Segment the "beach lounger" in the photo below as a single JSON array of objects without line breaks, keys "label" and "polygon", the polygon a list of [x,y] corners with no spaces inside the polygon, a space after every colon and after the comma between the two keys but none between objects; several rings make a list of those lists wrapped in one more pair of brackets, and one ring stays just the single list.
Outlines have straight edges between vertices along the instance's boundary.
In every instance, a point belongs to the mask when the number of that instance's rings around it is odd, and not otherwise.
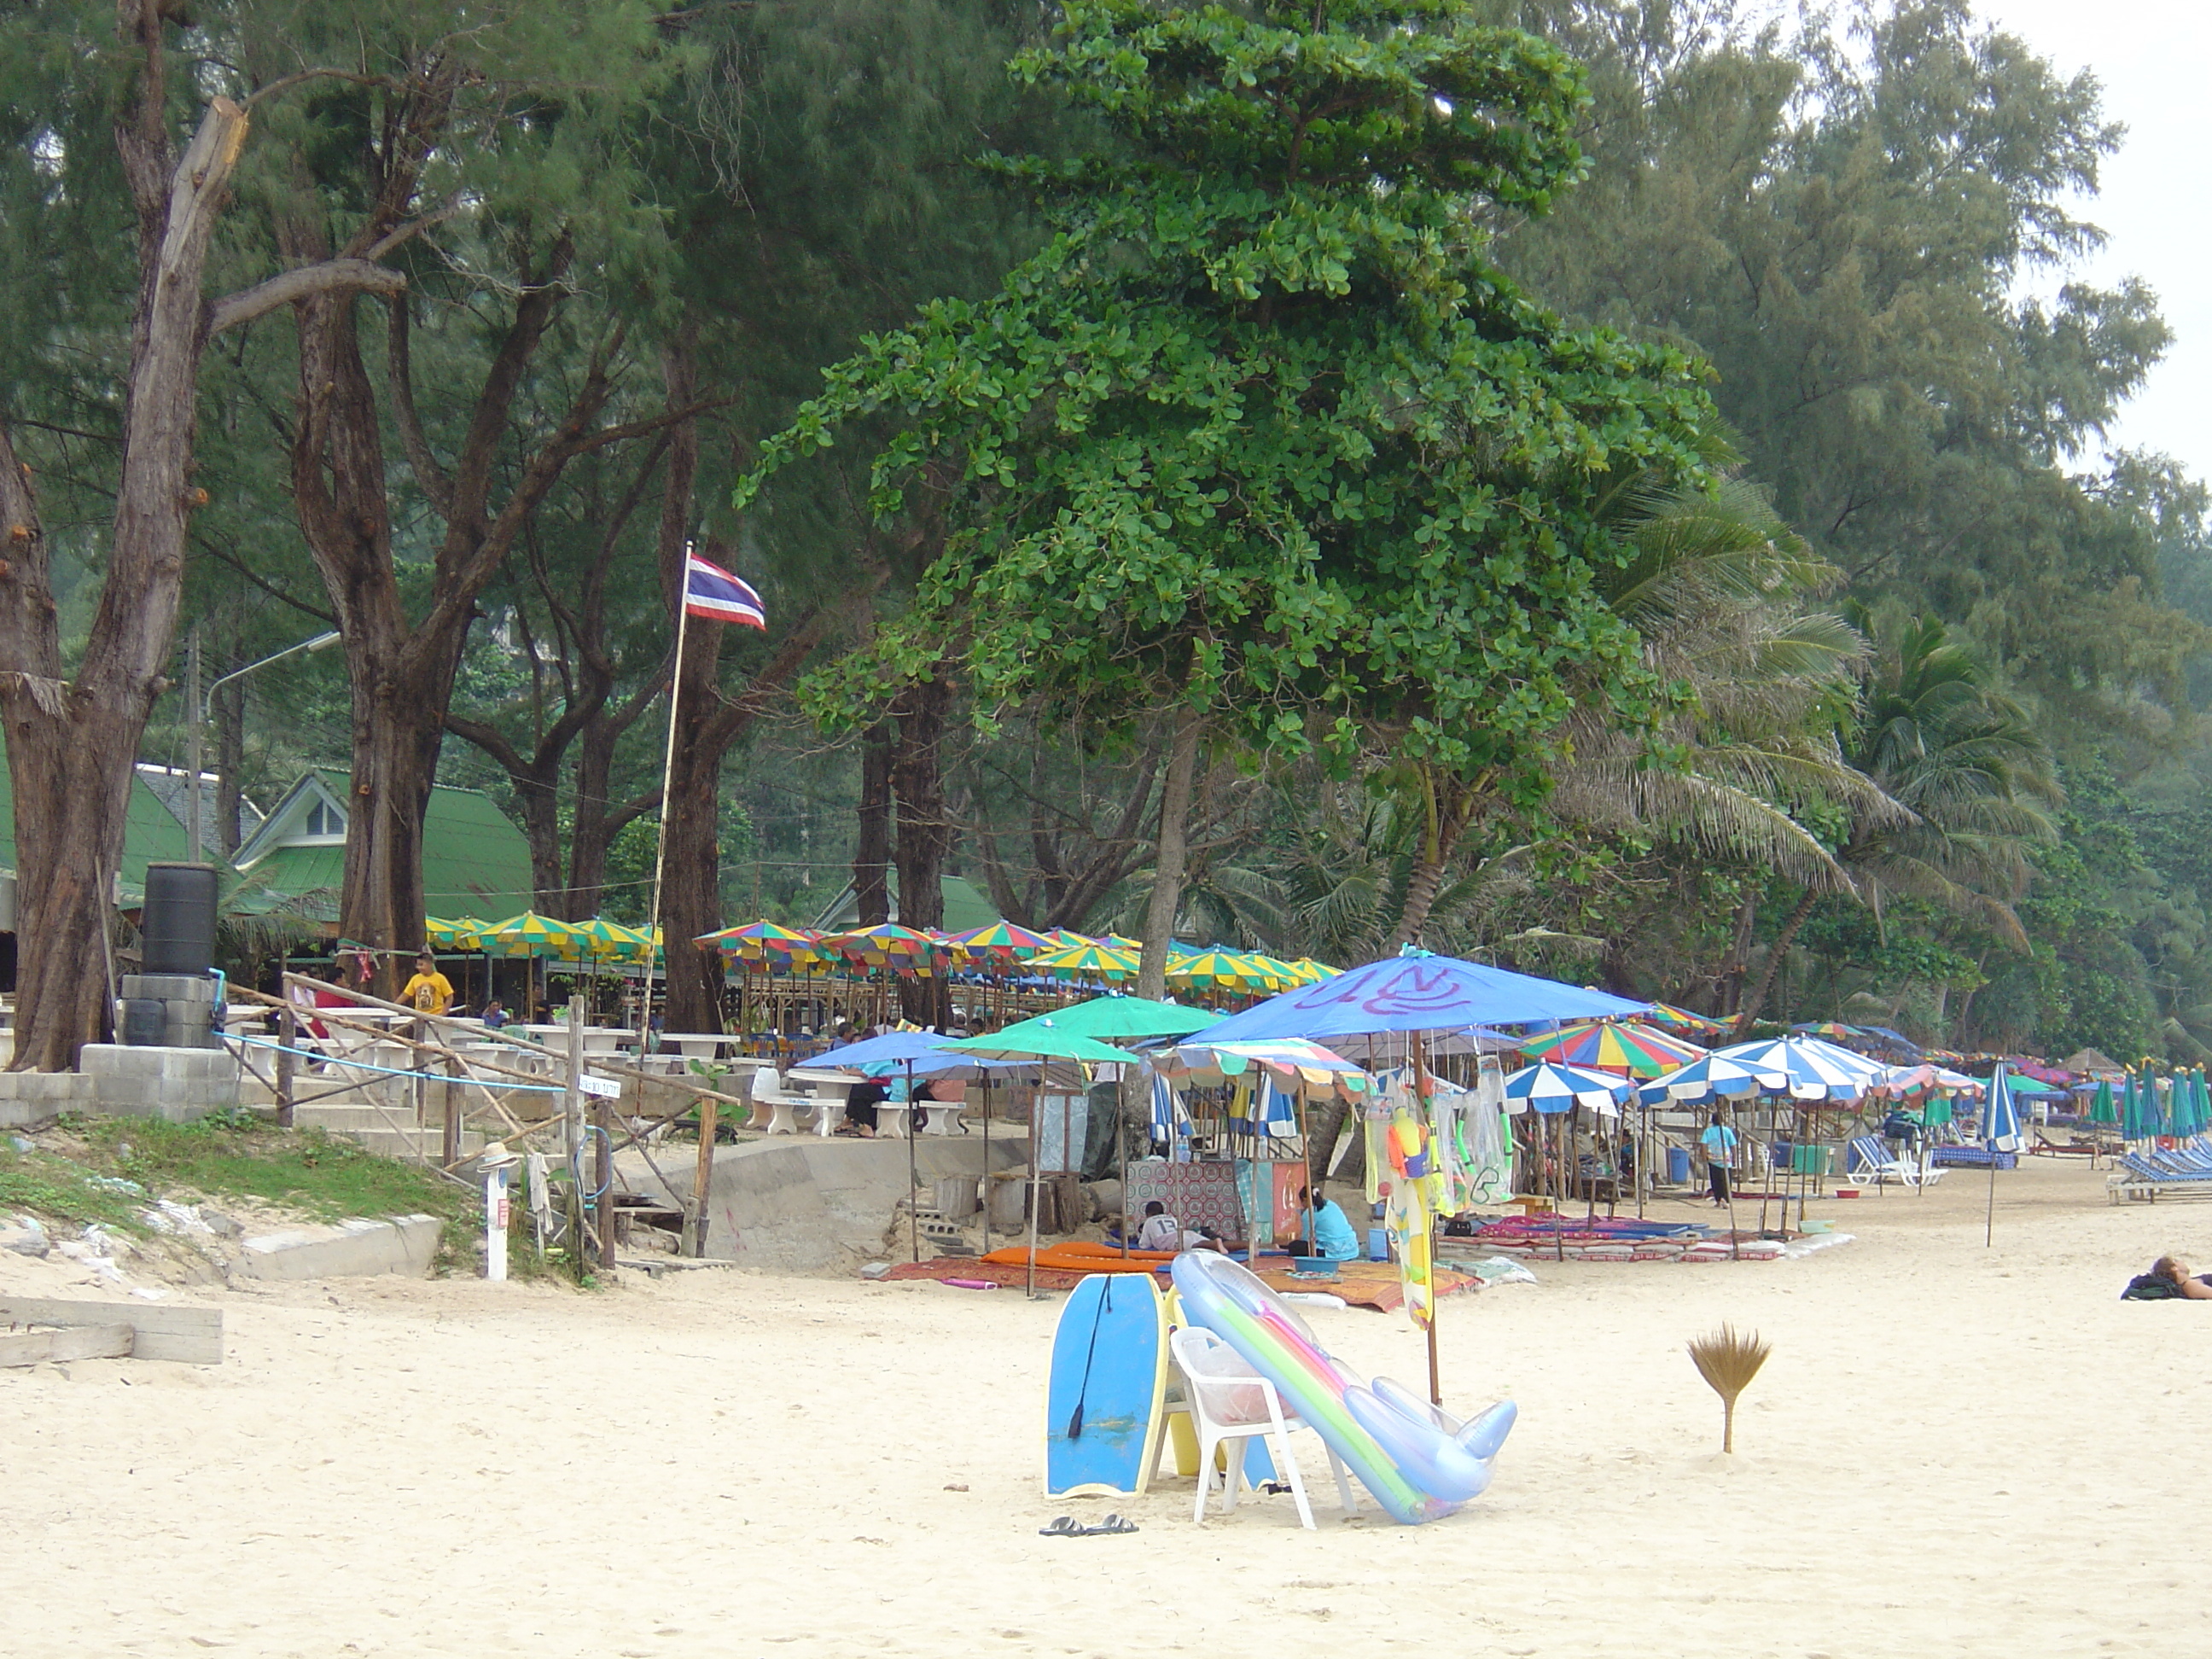
[{"label": "beach lounger", "polygon": [[2212,1170],[2178,1166],[2168,1160],[2170,1155],[2154,1152],[2123,1152],[2117,1160],[2120,1167],[2107,1181],[2108,1199],[2116,1204],[2124,1199],[2143,1198],[2154,1201],[2162,1193],[2212,1196]]},{"label": "beach lounger", "polygon": [[1943,1170],[1932,1166],[1923,1173],[1917,1165],[1898,1156],[1878,1137],[1869,1135],[1855,1138],[1848,1143],[1847,1166],[1850,1176],[1855,1180],[1876,1185],[1891,1184],[1911,1187],[1931,1184],[1941,1179]]},{"label": "beach lounger", "polygon": [[2033,1133],[2033,1144],[2029,1149],[2032,1154],[2047,1156],[2086,1156],[2094,1159],[2103,1151],[2096,1143],[2075,1140],[2064,1143],[2056,1142],[2039,1130]]}]

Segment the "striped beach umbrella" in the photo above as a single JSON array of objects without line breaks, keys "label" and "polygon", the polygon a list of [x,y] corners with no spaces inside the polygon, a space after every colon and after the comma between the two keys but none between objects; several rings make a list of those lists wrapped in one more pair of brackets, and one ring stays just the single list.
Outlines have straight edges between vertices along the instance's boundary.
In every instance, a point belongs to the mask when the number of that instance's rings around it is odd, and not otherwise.
[{"label": "striped beach umbrella", "polygon": [[1140,966],[1136,955],[1096,943],[1086,943],[1029,957],[1024,966],[1033,972],[1048,974],[1064,980],[1119,983],[1135,977]]},{"label": "striped beach umbrella", "polygon": [[1046,936],[1003,919],[989,925],[951,936],[951,943],[964,956],[1006,963],[1052,948]]},{"label": "striped beach umbrella", "polygon": [[795,930],[763,920],[726,928],[698,938],[697,943],[714,945],[724,955],[751,962],[811,962],[817,959],[821,936],[811,930]]},{"label": "striped beach umbrella", "polygon": [[574,926],[562,920],[542,916],[532,910],[489,926],[479,937],[483,950],[511,957],[551,957],[564,954],[564,949],[574,948]]},{"label": "striped beach umbrella", "polygon": [[852,963],[872,967],[890,967],[897,971],[926,975],[944,957],[943,948],[922,932],[900,924],[886,922],[822,936],[820,949]]},{"label": "striped beach umbrella", "polygon": [[1786,1081],[1783,1091],[1799,1100],[1854,1100],[1887,1077],[1890,1068],[1818,1038],[1794,1036],[1734,1044],[1713,1050],[1714,1057],[1737,1060],[1753,1067],[1782,1073]]},{"label": "striped beach umbrella", "polygon": [[1709,1103],[1716,1099],[1786,1092],[1788,1079],[1782,1070],[1725,1056],[1717,1051],[1642,1085],[1638,1097],[1645,1104],[1658,1105],[1670,1101],[1693,1104]]},{"label": "striped beach umbrella", "polygon": [[1664,1003],[1654,1003],[1644,1012],[1633,1017],[1640,1022],[1693,1036],[1703,1034],[1717,1035],[1727,1029],[1726,1023]]},{"label": "striped beach umbrella", "polygon": [[1616,1114],[1632,1085],[1626,1079],[1577,1066],[1546,1061],[1533,1065],[1509,1075],[1504,1082],[1509,1110],[1532,1109],[1542,1115],[1562,1114],[1581,1104],[1607,1114]]},{"label": "striped beach umbrella", "polygon": [[469,917],[449,919],[425,916],[425,939],[432,945],[441,949],[471,951],[479,949],[478,937],[489,925],[478,919]]},{"label": "striped beach umbrella", "polygon": [[1576,1024],[1528,1041],[1522,1048],[1530,1058],[1652,1079],[1680,1068],[1705,1055],[1706,1049],[1656,1029],[1632,1023],[1607,1021]]},{"label": "striped beach umbrella", "polygon": [[1167,967],[1166,981],[1178,989],[1236,992],[1271,988],[1267,975],[1252,958],[1218,948],[1172,958]]}]

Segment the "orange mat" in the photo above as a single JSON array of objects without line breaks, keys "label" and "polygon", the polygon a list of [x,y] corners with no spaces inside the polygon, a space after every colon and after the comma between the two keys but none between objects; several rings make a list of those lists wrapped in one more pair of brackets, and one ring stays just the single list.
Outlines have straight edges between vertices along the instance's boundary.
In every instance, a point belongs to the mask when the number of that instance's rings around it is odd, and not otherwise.
[{"label": "orange mat", "polygon": [[[1403,1292],[1396,1268],[1392,1264],[1357,1261],[1340,1264],[1338,1278],[1331,1279],[1295,1275],[1285,1268],[1263,1265],[1257,1275],[1278,1292],[1315,1291],[1337,1295],[1349,1304],[1390,1313],[1403,1308]],[[892,1281],[966,1279],[992,1282],[1018,1291],[1027,1283],[1026,1249],[1018,1246],[983,1257],[939,1257],[927,1261],[896,1264],[884,1278]],[[1041,1248],[1035,1281],[1039,1290],[1069,1291],[1090,1274],[1109,1267],[1100,1255],[1069,1257],[1068,1252],[1078,1248],[1095,1252],[1110,1248],[1093,1245]],[[1475,1277],[1439,1267],[1434,1273],[1434,1291],[1441,1298],[1479,1287]],[[1049,1257],[1079,1262],[1079,1266],[1047,1265]],[[1172,1258],[1159,1256],[1155,1265],[1163,1265]],[[1119,1251],[1113,1251],[1112,1261],[1120,1261]]]}]

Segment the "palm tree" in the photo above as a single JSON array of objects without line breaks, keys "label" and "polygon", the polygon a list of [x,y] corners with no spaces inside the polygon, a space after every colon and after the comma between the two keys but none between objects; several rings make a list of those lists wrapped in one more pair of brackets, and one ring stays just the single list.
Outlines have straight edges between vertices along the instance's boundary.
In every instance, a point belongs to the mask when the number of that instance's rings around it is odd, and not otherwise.
[{"label": "palm tree", "polygon": [[[1885,891],[1919,897],[1979,922],[2018,950],[2028,946],[2013,904],[2025,893],[2031,875],[2030,848],[2057,839],[2049,811],[2063,799],[2047,749],[2024,707],[1991,686],[1981,662],[1936,619],[1914,617],[1877,627],[1863,606],[1853,603],[1844,615],[1876,647],[1846,752],[1852,764],[1905,815],[1855,811],[1834,857],[1878,913]],[[1744,1032],[1760,1010],[1792,943],[1820,895],[1809,884],[1769,951],[1759,976],[1738,1011],[1736,1030]]]},{"label": "palm tree", "polygon": [[[1778,520],[1765,490],[1732,479],[1713,490],[1624,489],[1613,507],[1632,558],[1599,580],[1613,611],[1638,632],[1645,667],[1677,700],[1656,732],[1620,730],[1601,711],[1576,715],[1559,732],[1548,812],[1555,821],[1608,833],[1636,833],[1694,846],[1705,854],[1784,871],[1818,890],[1850,891],[1851,878],[1795,812],[1809,802],[1844,803],[1871,820],[1902,816],[1841,753],[1833,730],[1854,701],[1853,672],[1867,653],[1865,641],[1839,618],[1809,605],[1838,575]],[[1431,772],[1407,779],[1402,793],[1420,830],[1389,948],[1422,938],[1452,848],[1489,803],[1479,781],[1442,779]],[[1654,762],[1654,739],[1674,751],[1674,764]]]}]

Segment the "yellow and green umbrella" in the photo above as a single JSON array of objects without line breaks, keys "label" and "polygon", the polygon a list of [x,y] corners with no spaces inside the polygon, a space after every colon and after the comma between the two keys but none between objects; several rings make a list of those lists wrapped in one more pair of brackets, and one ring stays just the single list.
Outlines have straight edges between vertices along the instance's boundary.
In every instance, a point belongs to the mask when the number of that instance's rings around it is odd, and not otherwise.
[{"label": "yellow and green umbrella", "polygon": [[575,925],[526,910],[517,916],[486,927],[478,936],[480,947],[489,953],[514,957],[559,956],[574,948]]},{"label": "yellow and green umbrella", "polygon": [[475,918],[447,919],[426,916],[424,922],[426,939],[434,946],[447,950],[472,951],[479,948],[479,936],[490,925]]},{"label": "yellow and green umbrella", "polygon": [[1024,966],[1033,971],[1051,974],[1061,979],[1116,983],[1135,977],[1140,966],[1136,954],[1113,949],[1102,944],[1091,942],[1030,957]]},{"label": "yellow and green umbrella", "polygon": [[1241,993],[1280,988],[1280,979],[1249,956],[1218,949],[1170,958],[1166,972],[1167,983],[1179,989]]}]

